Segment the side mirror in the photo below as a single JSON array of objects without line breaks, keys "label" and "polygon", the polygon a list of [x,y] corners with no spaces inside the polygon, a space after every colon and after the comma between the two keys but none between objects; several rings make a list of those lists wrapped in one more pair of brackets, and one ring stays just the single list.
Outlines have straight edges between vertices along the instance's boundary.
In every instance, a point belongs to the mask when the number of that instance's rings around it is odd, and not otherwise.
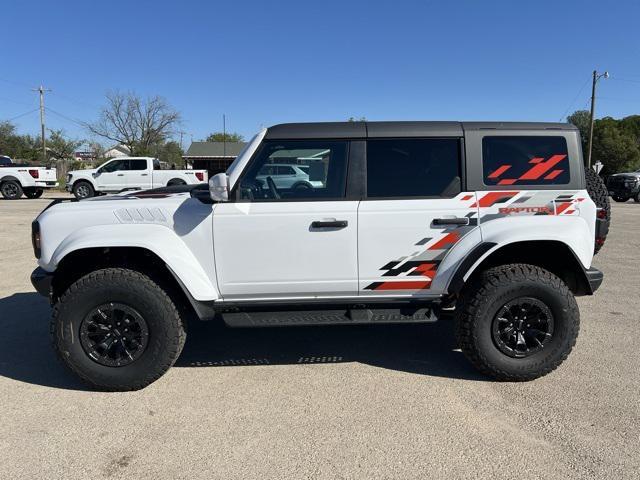
[{"label": "side mirror", "polygon": [[98,178],[97,177],[99,174],[99,172],[94,172],[93,174],[92,172],[92,177],[94,178]]},{"label": "side mirror", "polygon": [[229,192],[228,189],[228,177],[226,173],[219,173],[210,178],[209,183],[209,190],[211,198],[214,202],[224,202],[228,201]]}]

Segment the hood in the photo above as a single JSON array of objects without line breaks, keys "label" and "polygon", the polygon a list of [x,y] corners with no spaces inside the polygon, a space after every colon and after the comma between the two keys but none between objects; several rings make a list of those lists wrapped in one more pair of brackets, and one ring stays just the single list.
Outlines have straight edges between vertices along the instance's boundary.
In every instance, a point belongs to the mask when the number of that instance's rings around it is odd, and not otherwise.
[{"label": "hood", "polygon": [[610,177],[629,177],[636,178],[640,177],[640,171],[636,171],[638,172],[626,172],[618,173],[610,175]]},{"label": "hood", "polygon": [[82,175],[92,175],[92,174],[97,172],[97,168],[92,168],[94,169],[88,169],[76,170],[68,171],[67,174],[75,176]]}]

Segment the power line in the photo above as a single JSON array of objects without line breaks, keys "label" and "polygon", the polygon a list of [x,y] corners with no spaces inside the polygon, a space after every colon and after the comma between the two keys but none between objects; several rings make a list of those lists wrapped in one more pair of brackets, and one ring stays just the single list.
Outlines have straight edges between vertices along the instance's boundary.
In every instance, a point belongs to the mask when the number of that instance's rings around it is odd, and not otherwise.
[{"label": "power line", "polygon": [[564,119],[571,108],[575,103],[578,98],[588,83],[590,79],[591,78],[587,78],[572,101],[567,108],[558,121],[562,121]]},{"label": "power line", "polygon": [[59,97],[67,101],[75,104],[80,106],[89,107],[93,109],[97,109],[101,108],[101,107],[76,99],[73,98],[62,94],[56,91],[55,96]]},{"label": "power line", "polygon": [[54,110],[49,107],[47,110],[55,115],[73,123],[77,124],[78,126],[85,127],[85,123],[79,120],[74,119],[58,112]]},{"label": "power line", "polygon": [[609,77],[614,80],[623,81],[623,82],[638,83],[640,84],[640,79],[635,79],[621,78],[613,76]]},{"label": "power line", "polygon": [[21,105],[28,106],[32,106],[33,104],[28,103],[20,101],[15,100],[10,98],[2,97],[0,97],[0,100],[9,102]]},{"label": "power line", "polygon": [[39,110],[39,107],[24,113],[8,119],[4,121],[9,122],[10,122],[27,115],[35,112]]},{"label": "power line", "polygon": [[21,87],[24,87],[30,89],[33,87],[30,85],[22,84],[22,83],[2,78],[0,78],[0,81],[2,81],[6,83]]}]

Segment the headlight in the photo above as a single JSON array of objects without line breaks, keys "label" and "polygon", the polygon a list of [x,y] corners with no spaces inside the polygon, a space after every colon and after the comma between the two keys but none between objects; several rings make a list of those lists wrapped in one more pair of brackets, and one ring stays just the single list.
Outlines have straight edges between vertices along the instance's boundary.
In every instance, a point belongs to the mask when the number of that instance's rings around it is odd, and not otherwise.
[{"label": "headlight", "polygon": [[32,222],[32,244],[34,252],[35,258],[39,259],[41,255],[41,238],[39,222],[37,220]]},{"label": "headlight", "polygon": [[72,176],[72,174],[68,173],[66,178],[66,182],[69,183],[70,183]]}]

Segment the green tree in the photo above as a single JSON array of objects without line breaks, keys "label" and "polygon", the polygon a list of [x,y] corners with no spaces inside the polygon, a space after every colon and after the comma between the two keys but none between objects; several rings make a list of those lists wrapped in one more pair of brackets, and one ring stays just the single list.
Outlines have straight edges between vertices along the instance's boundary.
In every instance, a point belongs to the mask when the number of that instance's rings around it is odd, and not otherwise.
[{"label": "green tree", "polygon": [[69,160],[74,158],[74,154],[77,150],[84,142],[84,140],[74,139],[68,138],[63,130],[51,130],[46,142],[47,151],[49,158],[54,158],[58,160]]},{"label": "green tree", "polygon": [[608,118],[596,122],[594,127],[593,154],[592,158],[593,162],[600,161],[604,166],[602,173],[607,175],[620,172],[637,170],[640,166],[640,149],[636,140],[630,135],[619,128],[616,120]]},{"label": "green tree", "polygon": [[175,141],[169,141],[159,146],[156,156],[159,160],[166,162],[171,165],[175,165],[177,168],[181,168],[184,164],[182,157],[183,152],[181,147],[179,143]]},{"label": "green tree", "polygon": [[583,156],[586,160],[587,157],[588,139],[590,124],[590,112],[586,110],[579,110],[567,117],[567,121],[572,124],[576,126],[580,131],[583,154]]},{"label": "green tree", "polygon": [[241,142],[245,139],[241,134],[233,132],[229,133],[217,132],[213,132],[206,137],[206,142]]}]

